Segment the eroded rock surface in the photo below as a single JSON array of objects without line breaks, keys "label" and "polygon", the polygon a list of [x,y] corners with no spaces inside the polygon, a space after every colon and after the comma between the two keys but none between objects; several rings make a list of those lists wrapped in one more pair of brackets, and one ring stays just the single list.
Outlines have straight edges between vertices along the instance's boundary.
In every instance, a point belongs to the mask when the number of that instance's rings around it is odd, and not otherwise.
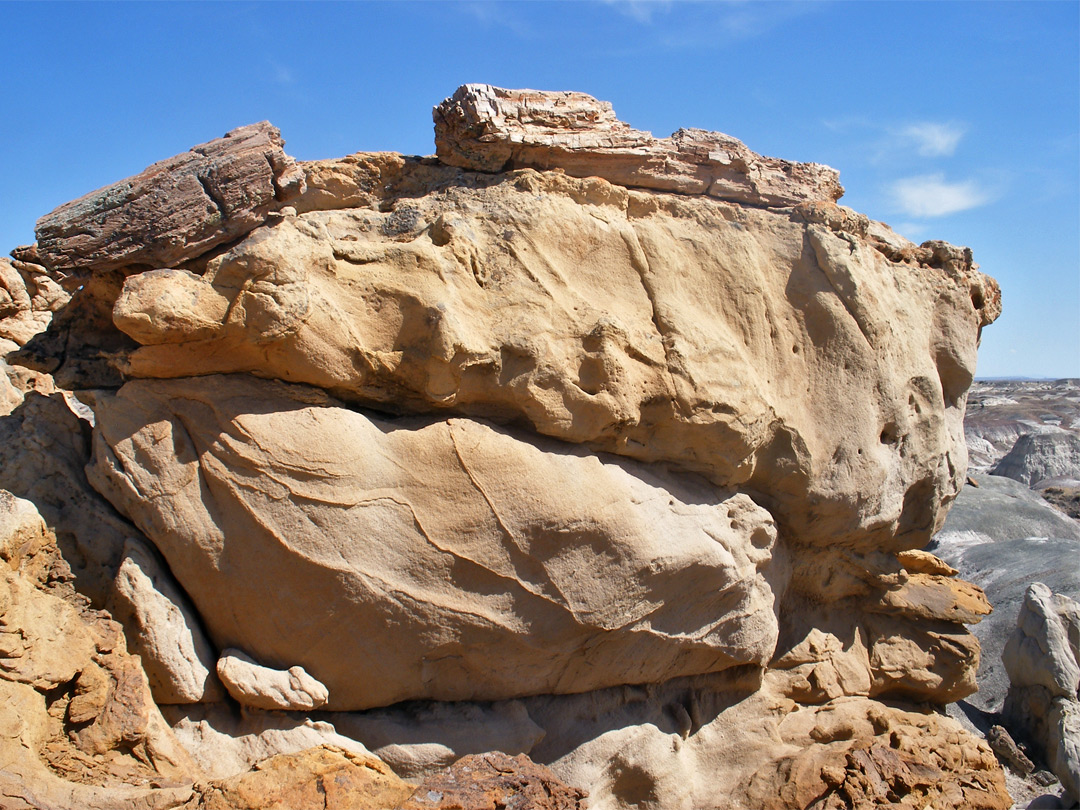
[{"label": "eroded rock surface", "polygon": [[0,489],[0,616],[0,734],[4,764],[0,772],[0,803],[6,808],[85,808],[91,810],[134,807],[175,808],[193,797],[191,782],[198,770],[169,730],[152,699],[138,659],[127,653],[121,628],[106,615],[95,612],[71,586],[71,574],[42,518],[30,503]]},{"label": "eroded rock surface", "polygon": [[[238,647],[253,665],[223,677],[248,705],[302,710],[286,713],[221,702],[168,711],[197,760],[220,766],[190,793],[192,806],[311,806],[361,800],[367,742],[410,778],[429,776],[481,743],[549,766],[563,782],[589,790],[592,808],[915,806],[1006,808],[1003,776],[990,748],[932,709],[973,692],[980,647],[966,626],[989,613],[984,593],[924,547],[964,480],[967,462],[962,420],[981,330],[1000,314],[1000,292],[965,250],[938,241],[916,245],[835,202],[841,192],[834,170],[759,156],[729,136],[685,129],[664,140],[632,129],[590,96],[468,86],[436,108],[438,159],[367,153],[296,166],[269,125],[246,127],[43,217],[36,256],[55,273],[76,273],[78,292],[12,359],[80,398],[29,393],[0,424],[2,473],[60,529],[80,582],[100,605],[128,593],[129,627],[177,699],[212,699],[206,658]],[[179,587],[199,616],[174,621],[158,641],[138,630],[140,616],[178,616],[157,598]],[[145,534],[168,564],[140,580],[126,553]],[[329,702],[315,713],[316,690],[278,681],[294,666],[324,686]],[[477,801],[511,801],[485,788]],[[472,764],[451,767],[458,785]]]},{"label": "eroded rock surface", "polygon": [[1002,712],[1010,726],[1021,731],[1037,748],[1074,802],[1080,799],[1080,604],[1070,598],[1053,593],[1043,583],[1033,583],[1027,591],[1014,633],[1005,647],[1002,658],[1010,679],[1010,686]]},{"label": "eroded rock surface", "polygon": [[1080,435],[1062,430],[1026,434],[1017,439],[1012,448],[993,469],[992,474],[1014,479],[1032,488],[1046,483],[1065,482],[1073,487],[1080,486]]},{"label": "eroded rock surface", "polygon": [[236,377],[133,382],[98,404],[96,458],[88,470],[91,481],[153,537],[204,618],[218,648],[239,646],[259,661],[301,666],[328,687],[333,709],[361,709],[413,698],[492,699],[551,692],[572,692],[627,682],[648,682],[769,660],[778,636],[776,608],[788,574],[784,559],[772,560],[777,539],[772,517],[744,495],[725,496],[701,481],[590,454],[557,443],[524,441],[513,434],[469,419],[386,421],[347,409],[311,389]]},{"label": "eroded rock surface", "polygon": [[566,785],[548,769],[532,762],[522,754],[512,758],[501,751],[463,757],[451,767],[424,780],[407,801],[402,804],[401,810],[455,810],[462,807],[471,810],[498,810],[509,807],[519,807],[531,810],[584,810],[586,791]]},{"label": "eroded rock surface", "polygon": [[684,128],[662,140],[617,120],[611,105],[579,92],[554,93],[505,89],[479,84],[464,85],[433,110],[437,157],[448,165],[490,173],[529,167],[542,170],[559,169],[574,177],[601,177],[618,185],[709,196],[753,205],[788,206],[808,201],[835,201],[843,195],[836,170],[819,164],[801,164],[758,155],[730,135]]}]

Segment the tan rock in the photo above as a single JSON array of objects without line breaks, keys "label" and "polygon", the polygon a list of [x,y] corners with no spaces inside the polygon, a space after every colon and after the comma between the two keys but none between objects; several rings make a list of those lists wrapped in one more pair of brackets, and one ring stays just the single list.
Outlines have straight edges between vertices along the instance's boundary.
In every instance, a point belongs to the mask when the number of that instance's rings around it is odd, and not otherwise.
[{"label": "tan rock", "polygon": [[[124,371],[135,377],[172,377],[241,371],[314,385],[356,401],[394,410],[442,410],[525,421],[543,434],[648,461],[667,461],[707,474],[716,484],[765,492],[799,544],[907,549],[924,545],[962,482],[966,449],[962,433],[963,393],[972,376],[979,325],[986,320],[971,291],[986,279],[961,258],[944,258],[942,266],[890,262],[871,242],[789,214],[735,207],[713,200],[628,191],[602,181],[523,171],[480,181],[474,175],[435,194],[383,202],[382,209],[307,213],[261,230],[210,264],[200,280],[184,276],[185,295],[218,303],[196,317],[170,304],[174,277],[157,272],[129,277],[115,305],[116,322],[147,344],[130,355]],[[223,297],[229,314],[215,327],[205,315],[220,311]]]},{"label": "tan rock", "polygon": [[0,257],[0,338],[12,341],[21,346],[47,327],[54,313],[66,304],[70,296],[58,283],[55,275],[39,264],[15,258]]},{"label": "tan rock", "polygon": [[786,206],[809,200],[835,201],[844,193],[835,170],[819,164],[802,164],[760,156],[729,135],[685,128],[662,140],[617,120],[610,104],[582,93],[509,90],[476,83],[462,86],[433,110],[437,156],[445,164],[492,173],[520,168],[559,169],[574,177],[598,176],[619,185],[710,196],[753,205]]},{"label": "tan rock", "polygon": [[236,239],[264,222],[266,216],[302,190],[303,173],[285,153],[279,131],[266,121],[232,130],[223,137],[195,147],[185,153],[152,165],[139,174],[65,204],[37,221],[38,252],[44,265],[54,271],[82,273],[138,266],[163,267],[197,257],[217,245]]},{"label": "tan rock", "polygon": [[0,773],[0,794],[5,808],[167,808],[178,807],[192,797],[191,782],[199,773],[154,707],[138,658],[126,654],[121,628],[106,615],[90,610],[62,575],[66,567],[44,522],[29,503],[0,492],[0,553],[7,565],[0,566],[0,744],[5,761]]},{"label": "tan rock", "polygon": [[924,550],[906,550],[898,553],[897,558],[904,569],[910,573],[954,577],[959,571],[936,556]]},{"label": "tan rock", "polygon": [[78,589],[98,606],[108,605],[126,541],[131,537],[141,538],[139,531],[123,518],[89,486],[83,469],[90,456],[89,424],[73,410],[75,406],[60,392],[47,396],[31,392],[12,414],[0,419],[0,487],[33,503],[55,533],[66,562],[70,564]]},{"label": "tan rock", "polygon": [[913,573],[884,593],[879,604],[872,606],[871,610],[914,617],[920,619],[937,620],[965,624],[977,624],[982,617],[991,613],[992,609],[982,589],[972,583],[946,576],[931,574]]},{"label": "tan rock", "polygon": [[193,703],[225,699],[225,691],[215,675],[216,656],[200,626],[198,616],[168,570],[147,544],[133,537],[126,541],[110,600],[110,611],[126,628],[132,651],[140,656],[155,700],[158,704]]},{"label": "tan rock", "polygon": [[[248,772],[259,762],[281,754],[297,754],[307,749],[326,745],[367,756],[373,754],[366,746],[349,736],[337,733],[334,725],[345,723],[352,714],[339,712],[318,714],[319,719],[294,713],[260,710],[249,710],[229,702],[206,704],[169,705],[162,707],[162,713],[171,726],[174,735],[209,779],[220,780]],[[422,733],[418,723],[408,729],[413,733]],[[482,729],[474,729],[481,738],[487,736]]]},{"label": "tan rock", "polygon": [[658,681],[677,675],[767,662],[777,639],[775,604],[788,572],[782,559],[772,562],[776,531],[769,514],[744,495],[724,496],[700,481],[585,454],[552,442],[533,442],[469,419],[387,422],[345,409],[310,389],[235,377],[207,377],[180,381],[137,381],[98,403],[92,482],[151,535],[201,614],[218,648],[240,646],[258,661],[302,666],[329,688],[332,709],[369,708],[411,698],[492,699],[539,693],[580,691],[616,683]]},{"label": "tan rock", "polygon": [[[478,744],[524,752],[592,793],[593,809],[717,807],[1007,807],[1001,771],[990,751],[943,717],[898,708],[951,701],[972,692],[979,646],[963,626],[989,610],[983,594],[921,548],[965,479],[966,451],[961,421],[981,330],[1000,313],[1000,292],[965,249],[934,241],[918,245],[840,205],[836,173],[825,167],[762,158],[728,136],[685,129],[664,140],[630,129],[594,98],[466,86],[436,110],[442,160],[368,154],[296,166],[237,157],[238,137],[163,163],[136,178],[133,192],[91,195],[52,216],[40,251],[16,250],[17,262],[69,263],[79,291],[13,358],[64,387],[110,389],[80,396],[95,406],[93,483],[159,547],[220,650],[235,646],[275,671],[276,689],[254,688],[265,674],[246,666],[249,695],[292,691],[284,668],[296,666],[328,686],[331,709],[392,708],[344,714],[185,709],[176,726],[236,772],[264,753],[289,753],[272,765],[188,792],[190,805],[254,806],[359,801],[360,739],[415,776]],[[69,724],[64,744],[19,743],[28,761],[90,778],[73,752],[95,763],[139,739],[167,739],[116,629],[95,635],[91,663],[72,671],[56,650],[86,605],[37,605],[18,584],[8,587],[11,627],[52,621],[59,635],[9,631],[2,643],[11,705],[37,718],[44,685],[59,679],[50,722]],[[93,597],[106,605],[127,538],[139,534],[85,489],[86,427],[62,398],[30,395],[0,422],[0,477],[40,505]],[[1036,683],[1016,706],[1059,730],[1058,756],[1068,758],[1077,720],[1065,698]],[[10,552],[36,593],[72,595],[69,573],[31,550]],[[27,275],[12,262],[24,286],[5,273],[0,311],[35,312]],[[353,753],[295,751],[311,740],[338,742]],[[233,166],[203,188],[202,165]],[[25,730],[0,712],[0,728],[13,740]],[[452,710],[404,699],[456,701]],[[175,800],[152,789],[139,802]],[[147,239],[149,208],[160,228]]]},{"label": "tan rock", "polygon": [[327,688],[298,665],[284,670],[278,670],[260,665],[242,651],[235,649],[225,649],[217,663],[217,673],[228,692],[238,702],[247,707],[283,711],[309,711],[320,707],[328,703],[329,695]]},{"label": "tan rock", "polygon": [[294,754],[282,754],[261,762],[250,772],[213,783],[203,789],[196,810],[382,810],[397,806],[412,793],[414,787],[397,778],[390,769],[375,757],[329,746],[322,746]]}]

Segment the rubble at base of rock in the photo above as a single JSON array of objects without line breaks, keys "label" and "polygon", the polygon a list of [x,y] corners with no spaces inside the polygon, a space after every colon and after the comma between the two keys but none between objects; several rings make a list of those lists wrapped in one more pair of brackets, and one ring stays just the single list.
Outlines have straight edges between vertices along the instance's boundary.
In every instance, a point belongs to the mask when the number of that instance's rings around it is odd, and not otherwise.
[{"label": "rubble at base of rock", "polygon": [[981,331],[1001,313],[1000,292],[963,247],[910,241],[836,203],[842,192],[835,169],[759,156],[731,136],[688,129],[662,139],[620,123],[609,106],[588,96],[465,85],[435,109],[437,159],[361,153],[337,160],[295,163],[268,122],[241,128],[41,217],[37,245],[0,262],[0,344],[10,372],[0,378],[0,489],[0,540],[0,688],[3,692],[0,794],[16,808],[469,808],[878,808],[1009,808],[1004,774],[991,748],[940,711],[975,690],[980,646],[967,628],[991,611],[983,591],[923,550],[967,476],[963,415]]}]

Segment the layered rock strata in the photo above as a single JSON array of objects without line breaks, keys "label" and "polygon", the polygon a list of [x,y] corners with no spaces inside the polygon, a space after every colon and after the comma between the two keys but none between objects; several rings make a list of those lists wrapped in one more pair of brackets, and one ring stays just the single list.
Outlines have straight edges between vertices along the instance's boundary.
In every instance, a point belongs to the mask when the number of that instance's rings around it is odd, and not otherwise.
[{"label": "layered rock strata", "polygon": [[[213,669],[246,710],[326,708],[316,716],[251,722],[250,752],[270,753],[274,733],[294,741],[354,731],[412,777],[434,771],[476,739],[528,753],[603,807],[859,807],[893,803],[991,809],[1008,806],[1001,771],[988,747],[930,709],[973,692],[979,645],[965,627],[990,611],[982,592],[921,548],[939,526],[967,471],[962,419],[981,329],[1000,313],[1000,292],[965,250],[938,241],[915,245],[835,202],[842,190],[833,169],[760,157],[729,136],[687,129],[660,140],[617,121],[609,106],[587,96],[466,86],[435,109],[437,159],[361,153],[338,160],[294,165],[269,125],[243,128],[41,219],[38,252],[48,272],[78,274],[82,289],[18,357],[73,390],[93,412],[91,463],[80,421],[55,398],[29,397],[12,420],[35,408],[56,425],[75,419],[79,436],[58,466],[28,456],[25,438],[7,452],[22,469],[42,469],[83,495],[87,479],[130,523],[88,507],[105,540],[82,545],[76,572],[99,603],[129,604],[129,629],[153,663],[158,701],[212,701],[208,707],[170,710],[189,744],[229,737]],[[140,579],[127,561],[141,534],[157,546],[165,565]],[[283,773],[336,773],[348,748],[337,747]],[[77,526],[73,502],[52,502],[49,521]],[[152,615],[171,617],[159,639],[139,623]]]}]

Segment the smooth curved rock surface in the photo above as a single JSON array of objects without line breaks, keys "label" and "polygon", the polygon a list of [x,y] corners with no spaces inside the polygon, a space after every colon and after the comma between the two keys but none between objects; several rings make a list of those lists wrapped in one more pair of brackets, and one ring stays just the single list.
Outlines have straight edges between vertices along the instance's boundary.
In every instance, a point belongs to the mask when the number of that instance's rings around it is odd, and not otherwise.
[{"label": "smooth curved rock surface", "polygon": [[993,319],[996,286],[972,266],[969,253],[949,246],[910,248],[906,260],[833,205],[782,213],[744,208],[700,197],[684,198],[623,189],[596,178],[582,180],[528,171],[492,176],[465,175],[439,192],[363,208],[302,214],[262,229],[210,264],[203,276],[163,268],[127,278],[112,310],[115,324],[142,344],[123,365],[129,377],[177,377],[239,371],[317,386],[350,400],[394,411],[446,411],[519,421],[546,435],[646,461],[664,461],[705,474],[718,485],[761,493],[795,542],[808,545],[915,548],[924,544],[960,485],[967,461],[962,431],[963,393],[972,379],[979,326]]},{"label": "smooth curved rock surface", "polygon": [[617,683],[654,681],[743,664],[767,664],[777,641],[777,605],[788,576],[784,558],[773,560],[777,532],[769,514],[744,495],[724,496],[702,482],[550,442],[525,442],[508,432],[466,419],[385,422],[347,409],[310,389],[239,377],[207,377],[176,381],[137,381],[98,403],[94,462],[87,468],[91,482],[152,537],[199,610],[218,648],[240,646],[261,662],[300,665],[329,688],[332,709],[363,709],[411,698],[493,699],[540,693],[583,691]]}]

